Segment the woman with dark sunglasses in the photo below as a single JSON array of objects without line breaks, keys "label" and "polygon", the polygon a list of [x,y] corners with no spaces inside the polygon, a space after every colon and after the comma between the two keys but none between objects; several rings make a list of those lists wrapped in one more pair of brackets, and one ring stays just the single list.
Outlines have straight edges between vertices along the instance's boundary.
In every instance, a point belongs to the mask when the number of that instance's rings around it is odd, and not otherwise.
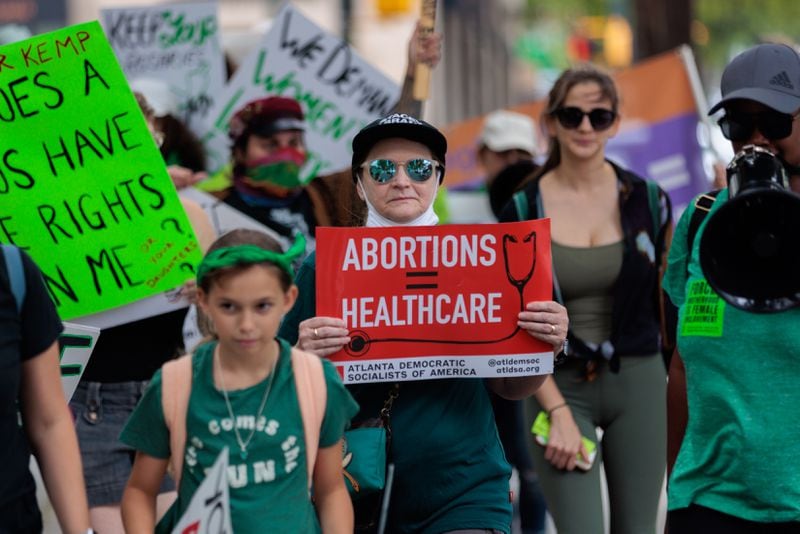
[{"label": "woman with dark sunglasses", "polygon": [[[566,306],[570,316],[568,358],[541,387],[527,406],[530,425],[538,413],[545,412],[551,427],[546,445],[533,445],[533,459],[548,506],[560,534],[604,533],[604,522],[601,499],[600,464],[604,464],[610,497],[611,533],[654,533],[665,468],[666,411],[665,407],[666,375],[660,352],[659,275],[671,231],[671,211],[669,199],[661,189],[606,159],[605,146],[619,127],[619,98],[612,78],[590,65],[566,70],[554,84],[542,119],[550,138],[549,159],[505,208],[500,221],[550,217],[556,298]],[[604,431],[595,461],[581,436],[597,443],[597,427]]]},{"label": "woman with dark sunglasses", "polygon": [[[509,492],[511,469],[506,460],[498,437],[487,388],[506,398],[517,399],[529,396],[544,381],[541,376],[486,380],[463,378],[400,382],[391,410],[391,460],[395,466],[386,532],[442,533],[463,532],[510,533],[512,513]],[[425,122],[403,114],[395,114],[374,122],[362,129],[353,140],[352,172],[358,193],[367,205],[366,227],[434,225],[439,221],[431,206],[445,173],[446,139],[437,129]],[[339,318],[315,316],[315,262],[313,254],[304,263],[296,279],[301,295],[295,307],[285,318],[279,334],[300,347],[323,356],[337,352],[350,341],[345,322]],[[553,301],[528,303],[526,311],[520,313],[520,326],[533,336],[553,346],[557,353],[563,345],[567,324],[566,308]],[[353,421],[356,425],[377,415],[395,386],[389,382],[348,386],[362,409]]]}]

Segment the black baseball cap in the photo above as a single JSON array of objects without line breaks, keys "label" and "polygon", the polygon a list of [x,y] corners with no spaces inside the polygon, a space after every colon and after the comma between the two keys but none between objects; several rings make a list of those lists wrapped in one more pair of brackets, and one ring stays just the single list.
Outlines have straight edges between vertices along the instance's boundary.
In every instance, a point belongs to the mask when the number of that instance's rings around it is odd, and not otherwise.
[{"label": "black baseball cap", "polygon": [[783,113],[791,114],[800,109],[800,55],[790,46],[783,44],[762,44],[751,48],[735,57],[727,66],[723,73],[721,83],[722,100],[710,109],[709,115],[713,114],[731,101],[742,99],[751,100]]},{"label": "black baseball cap", "polygon": [[368,124],[357,133],[352,142],[353,153],[352,160],[353,178],[356,178],[358,168],[365,160],[372,147],[382,140],[393,138],[401,138],[420,143],[428,147],[434,157],[444,168],[447,148],[447,142],[445,136],[437,129],[429,123],[406,114],[396,113],[376,120]]}]

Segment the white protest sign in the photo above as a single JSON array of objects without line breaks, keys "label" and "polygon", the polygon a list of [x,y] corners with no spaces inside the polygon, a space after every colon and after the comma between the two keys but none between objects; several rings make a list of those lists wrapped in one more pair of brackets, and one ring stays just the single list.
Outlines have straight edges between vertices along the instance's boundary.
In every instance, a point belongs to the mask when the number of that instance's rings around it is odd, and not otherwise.
[{"label": "white protest sign", "polygon": [[271,95],[289,97],[298,100],[305,114],[306,126],[306,145],[309,150],[309,159],[301,172],[303,180],[307,181],[314,176],[328,174],[348,167],[351,159],[351,140],[365,124],[389,113],[399,98],[399,87],[358,55],[346,42],[325,32],[287,3],[275,17],[273,25],[262,41],[247,57],[216,101],[209,115],[208,130],[202,138],[206,145],[210,171],[218,171],[230,158],[228,124],[232,115],[250,101]]},{"label": "white protest sign", "polygon": [[196,305],[191,305],[188,310],[182,327],[182,333],[185,350],[188,352],[193,352],[204,338],[203,334],[198,324],[198,314]]},{"label": "white protest sign", "polygon": [[[178,112],[176,116],[184,121],[199,137],[204,131],[208,113],[225,84],[225,64],[220,42],[216,2],[195,2],[141,7],[101,9],[103,27],[128,80],[134,83],[143,80],[159,80],[165,82],[171,94],[164,95],[165,99],[170,98],[177,104]],[[161,102],[151,101],[158,114]]]},{"label": "white protest sign", "polygon": [[285,247],[291,244],[282,236],[273,230],[225,203],[214,196],[194,188],[186,188],[179,190],[179,196],[193,201],[200,205],[211,221],[217,236],[238,228],[248,228],[266,233]]},{"label": "white protest sign", "polygon": [[62,385],[66,399],[70,400],[79,382],[87,363],[100,335],[100,330],[94,327],[72,323],[63,322],[64,330],[59,338],[60,356],[61,378]]},{"label": "white protest sign", "polygon": [[183,515],[173,530],[171,534],[197,534],[201,533],[232,534],[233,532],[230,520],[229,497],[229,492],[227,472],[228,466],[228,449],[226,446],[219,455],[203,481],[196,491]]},{"label": "white protest sign", "polygon": [[142,299],[133,303],[94,314],[86,315],[76,319],[85,325],[103,329],[159,315],[187,307],[190,303],[180,295],[182,286],[163,293]]}]

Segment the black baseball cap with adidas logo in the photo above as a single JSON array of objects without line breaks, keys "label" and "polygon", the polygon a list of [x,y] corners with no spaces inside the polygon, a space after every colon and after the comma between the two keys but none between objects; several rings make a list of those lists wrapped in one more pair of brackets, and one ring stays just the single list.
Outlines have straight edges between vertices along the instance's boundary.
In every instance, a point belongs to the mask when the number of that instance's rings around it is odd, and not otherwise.
[{"label": "black baseball cap with adidas logo", "polygon": [[722,100],[711,108],[709,115],[714,113],[733,100],[745,99],[755,101],[782,113],[793,114],[800,108],[800,55],[792,47],[782,44],[762,44],[749,49],[735,57],[724,70],[721,82]]}]

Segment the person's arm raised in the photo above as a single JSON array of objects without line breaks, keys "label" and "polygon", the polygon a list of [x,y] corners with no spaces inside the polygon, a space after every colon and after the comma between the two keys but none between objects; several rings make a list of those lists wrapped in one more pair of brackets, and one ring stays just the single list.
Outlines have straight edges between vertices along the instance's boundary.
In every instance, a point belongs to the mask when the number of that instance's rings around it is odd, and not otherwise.
[{"label": "person's arm raised", "polygon": [[400,97],[392,112],[403,113],[416,117],[420,117],[422,110],[422,102],[413,98],[413,89],[417,64],[422,63],[428,65],[432,71],[439,62],[441,58],[442,35],[435,32],[422,36],[419,20],[408,44],[408,59],[406,73],[403,84]]}]

